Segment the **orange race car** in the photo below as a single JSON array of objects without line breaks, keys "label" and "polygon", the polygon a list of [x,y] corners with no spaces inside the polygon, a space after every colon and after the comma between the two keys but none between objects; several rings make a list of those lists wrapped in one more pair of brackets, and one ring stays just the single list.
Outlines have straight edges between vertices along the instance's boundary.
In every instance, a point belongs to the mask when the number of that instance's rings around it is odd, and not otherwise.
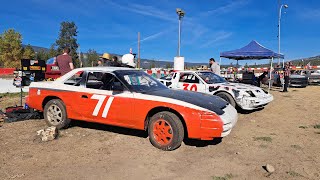
[{"label": "orange race car", "polygon": [[114,67],[94,67],[75,69],[53,82],[35,82],[31,83],[27,99],[27,103],[30,107],[44,112],[44,117],[48,125],[55,126],[58,128],[63,128],[67,127],[71,120],[80,120],[143,130],[148,131],[150,142],[156,147],[163,150],[173,150],[179,147],[185,137],[204,140],[211,140],[217,137],[224,137],[230,133],[238,118],[237,112],[234,107],[219,97],[195,92],[169,89],[157,80],[142,71],[128,68]]}]

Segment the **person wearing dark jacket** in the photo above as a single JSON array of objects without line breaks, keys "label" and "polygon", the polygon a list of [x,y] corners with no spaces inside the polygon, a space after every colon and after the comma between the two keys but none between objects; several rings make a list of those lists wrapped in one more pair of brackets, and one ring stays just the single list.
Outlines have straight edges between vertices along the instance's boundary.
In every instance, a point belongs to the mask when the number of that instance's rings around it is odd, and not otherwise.
[{"label": "person wearing dark jacket", "polygon": [[282,92],[288,92],[287,88],[288,88],[289,81],[290,71],[289,63],[286,63],[286,64],[283,71],[284,71],[284,88]]},{"label": "person wearing dark jacket", "polygon": [[258,82],[257,86],[258,85],[259,88],[261,86],[261,82],[262,82],[264,78],[266,78],[268,73],[265,71],[264,70],[263,74],[262,74],[257,78]]}]

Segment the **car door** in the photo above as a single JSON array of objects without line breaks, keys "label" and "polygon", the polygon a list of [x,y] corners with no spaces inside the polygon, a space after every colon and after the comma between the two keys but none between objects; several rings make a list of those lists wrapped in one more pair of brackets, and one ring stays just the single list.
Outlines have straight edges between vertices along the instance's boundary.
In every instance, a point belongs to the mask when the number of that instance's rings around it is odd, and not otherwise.
[{"label": "car door", "polygon": [[133,94],[128,90],[126,88],[118,78],[114,74],[105,72],[101,77],[102,84],[98,89],[97,86],[90,86],[94,88],[88,97],[88,104],[89,108],[84,114],[88,117],[92,117],[95,122],[115,125],[128,127],[132,127],[131,121],[133,114]]},{"label": "car door", "polygon": [[179,89],[192,91],[201,92],[205,92],[205,85],[201,79],[194,73],[191,73],[187,72],[185,73],[180,73],[179,81],[177,85],[178,90]]}]

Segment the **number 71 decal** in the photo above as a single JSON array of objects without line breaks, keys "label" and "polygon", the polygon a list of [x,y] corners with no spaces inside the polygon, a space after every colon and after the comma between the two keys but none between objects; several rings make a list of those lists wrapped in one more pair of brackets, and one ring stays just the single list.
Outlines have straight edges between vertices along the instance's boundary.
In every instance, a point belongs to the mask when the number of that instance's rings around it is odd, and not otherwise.
[{"label": "number 71 decal", "polygon": [[[99,100],[98,101],[94,110],[92,114],[93,116],[97,116],[100,110],[103,103],[107,96],[103,95],[99,95],[95,94],[90,98],[93,99]],[[106,118],[111,105],[114,98],[112,95],[111,97],[109,97],[103,111],[102,116],[104,118]]]}]

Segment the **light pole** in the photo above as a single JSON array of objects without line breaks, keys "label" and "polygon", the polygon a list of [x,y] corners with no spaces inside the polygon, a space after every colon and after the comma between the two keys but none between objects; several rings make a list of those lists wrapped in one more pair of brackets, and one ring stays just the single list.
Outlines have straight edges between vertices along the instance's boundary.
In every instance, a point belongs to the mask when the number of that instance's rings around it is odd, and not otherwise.
[{"label": "light pole", "polygon": [[[280,28],[281,20],[281,11],[283,7],[286,8],[288,8],[288,5],[286,4],[280,4],[282,5],[278,4],[280,5],[279,9],[278,24],[278,52],[280,55],[280,32],[281,26]],[[280,56],[278,59],[278,65],[280,65]],[[283,60],[283,68],[284,66],[284,58]]]},{"label": "light pole", "polygon": [[177,56],[180,57],[180,53],[181,37],[181,23],[183,16],[184,18],[185,13],[182,9],[178,8],[177,7],[176,12],[179,18],[179,24],[178,39],[178,49]]}]

